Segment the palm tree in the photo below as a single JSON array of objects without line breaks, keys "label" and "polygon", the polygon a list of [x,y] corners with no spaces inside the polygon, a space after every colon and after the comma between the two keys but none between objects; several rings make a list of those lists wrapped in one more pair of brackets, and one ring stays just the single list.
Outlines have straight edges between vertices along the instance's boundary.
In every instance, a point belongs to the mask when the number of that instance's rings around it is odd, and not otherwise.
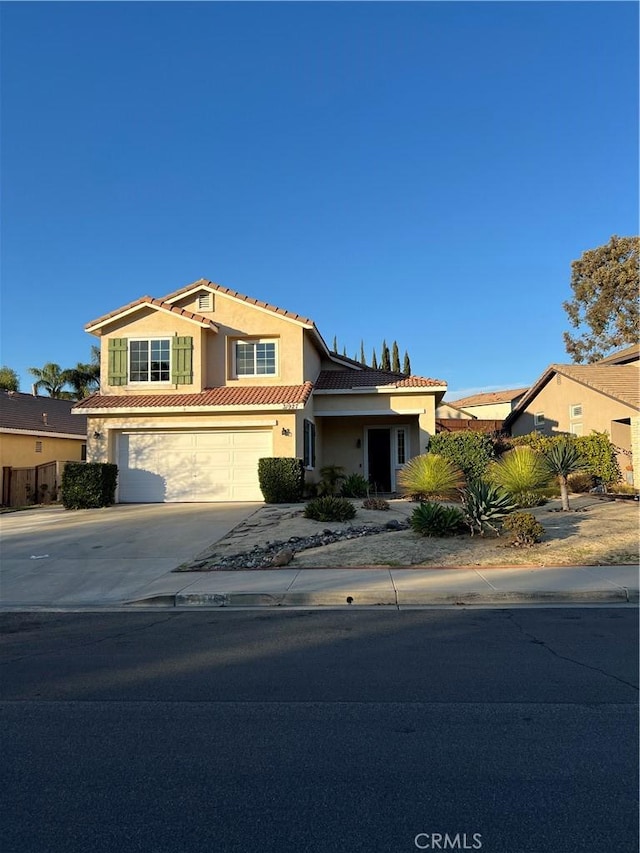
[{"label": "palm tree", "polygon": [[585,463],[575,444],[564,437],[552,444],[552,445],[544,454],[546,464],[550,473],[557,477],[560,487],[563,511],[570,511],[567,483],[567,479],[570,474],[585,468]]},{"label": "palm tree", "polygon": [[46,363],[42,368],[28,367],[28,372],[37,379],[33,386],[36,392],[43,388],[50,397],[60,399],[69,399],[73,396],[68,392],[63,390],[64,386],[69,382],[69,371],[61,369],[59,365],[55,363]]},{"label": "palm tree", "polygon": [[100,387],[100,348],[92,344],[91,351],[91,359],[90,363],[77,363],[76,367],[66,371],[67,375],[67,382],[73,389],[74,398],[80,400],[98,391]]}]

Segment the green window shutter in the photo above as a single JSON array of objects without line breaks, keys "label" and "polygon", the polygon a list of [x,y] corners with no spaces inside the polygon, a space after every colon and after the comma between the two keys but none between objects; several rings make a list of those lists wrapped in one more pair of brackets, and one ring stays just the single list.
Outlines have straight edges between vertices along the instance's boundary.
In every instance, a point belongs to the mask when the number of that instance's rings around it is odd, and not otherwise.
[{"label": "green window shutter", "polygon": [[127,385],[127,338],[119,339],[114,338],[108,340],[108,384],[112,386]]},{"label": "green window shutter", "polygon": [[193,380],[193,338],[175,336],[172,340],[172,383],[178,385],[192,384]]}]

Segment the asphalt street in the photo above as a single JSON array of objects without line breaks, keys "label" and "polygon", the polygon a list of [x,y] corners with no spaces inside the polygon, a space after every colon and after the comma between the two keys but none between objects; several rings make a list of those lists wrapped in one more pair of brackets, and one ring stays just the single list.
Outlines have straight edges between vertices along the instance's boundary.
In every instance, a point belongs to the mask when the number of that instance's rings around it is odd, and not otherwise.
[{"label": "asphalt street", "polygon": [[637,611],[621,608],[520,609],[498,610],[223,612],[50,613],[2,614],[2,853],[51,853],[255,851],[414,851],[418,849],[479,849],[493,853],[570,853],[574,851],[635,851],[638,845]]}]

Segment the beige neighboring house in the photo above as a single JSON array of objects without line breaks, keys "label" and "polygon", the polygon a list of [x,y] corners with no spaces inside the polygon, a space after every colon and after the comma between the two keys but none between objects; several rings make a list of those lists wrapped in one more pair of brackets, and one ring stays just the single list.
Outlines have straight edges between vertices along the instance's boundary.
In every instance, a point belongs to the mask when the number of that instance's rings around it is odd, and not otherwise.
[{"label": "beige neighboring house", "polygon": [[518,388],[506,390],[480,393],[453,401],[449,405],[461,410],[474,417],[484,420],[504,420],[515,408],[529,388]]},{"label": "beige neighboring house", "polygon": [[639,347],[634,345],[592,364],[551,364],[529,390],[505,421],[505,428],[514,436],[526,434],[535,430],[544,434],[565,433],[588,435],[593,431],[606,432],[620,451],[618,458],[624,481],[638,486],[639,477],[633,473],[633,459],[640,460],[640,422],[639,417],[640,395],[640,376]]},{"label": "beige neighboring house", "polygon": [[438,406],[436,410],[436,420],[471,420],[476,419],[476,416],[465,411],[453,405],[443,401]]},{"label": "beige neighboring house", "polygon": [[73,402],[18,392],[2,390],[0,394],[0,457],[1,477],[0,486],[3,504],[10,504],[11,469],[33,468],[54,461],[80,461],[85,458],[87,441],[86,432],[86,418],[72,415]]},{"label": "beige neighboring house", "polygon": [[85,329],[101,339],[101,390],[76,405],[74,412],[88,416],[88,460],[115,462],[119,465],[118,502],[262,501],[257,472],[260,457],[298,457],[303,459],[308,481],[318,481],[322,465],[341,465],[347,473],[360,473],[382,492],[396,491],[396,473],[408,459],[425,451],[430,435],[435,433],[435,409],[446,391],[445,381],[368,369],[356,362],[331,353],[312,320],[202,279],[157,300],[147,295],[88,324]]}]

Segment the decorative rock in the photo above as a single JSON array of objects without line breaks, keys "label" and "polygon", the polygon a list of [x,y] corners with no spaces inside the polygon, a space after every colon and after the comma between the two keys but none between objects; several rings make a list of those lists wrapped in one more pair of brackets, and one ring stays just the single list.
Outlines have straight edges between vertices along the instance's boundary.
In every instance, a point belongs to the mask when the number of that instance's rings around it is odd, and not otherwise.
[{"label": "decorative rock", "polygon": [[294,554],[293,550],[288,549],[284,549],[277,553],[271,562],[271,566],[277,567],[286,566],[293,560]]}]

